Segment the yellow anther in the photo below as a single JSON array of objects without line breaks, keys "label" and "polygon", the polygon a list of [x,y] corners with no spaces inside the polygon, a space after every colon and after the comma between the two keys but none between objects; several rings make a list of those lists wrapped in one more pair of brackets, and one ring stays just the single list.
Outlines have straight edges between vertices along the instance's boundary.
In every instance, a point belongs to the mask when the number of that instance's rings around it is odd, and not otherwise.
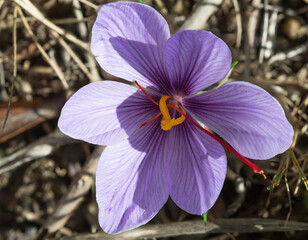
[{"label": "yellow anther", "polygon": [[[186,118],[184,115],[181,115],[179,118],[175,119],[174,125],[178,125],[182,123],[183,123]],[[180,108],[185,115],[186,113],[182,106],[180,106]]]},{"label": "yellow anther", "polygon": [[[171,97],[168,96],[164,96],[160,99],[159,103],[159,107],[163,117],[162,116],[161,124],[161,128],[166,131],[170,130],[172,127],[178,125],[182,123],[186,118],[182,115],[178,118],[177,119],[173,118],[171,119],[166,102],[167,99]],[[186,114],[185,110],[180,106],[181,110]]]},{"label": "yellow anther", "polygon": [[159,102],[159,107],[164,119],[169,122],[171,120],[171,116],[170,116],[166,102],[167,99],[171,97],[168,96],[165,96],[161,97],[161,98]]}]

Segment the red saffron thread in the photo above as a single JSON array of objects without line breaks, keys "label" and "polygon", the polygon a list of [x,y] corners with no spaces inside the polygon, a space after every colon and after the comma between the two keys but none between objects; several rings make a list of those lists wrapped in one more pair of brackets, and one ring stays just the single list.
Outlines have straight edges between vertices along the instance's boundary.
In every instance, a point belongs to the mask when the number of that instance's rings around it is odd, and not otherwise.
[{"label": "red saffron thread", "polygon": [[151,123],[159,117],[162,113],[161,112],[154,117],[154,118],[147,122],[142,124],[140,127],[141,128]]},{"label": "red saffron thread", "polygon": [[[239,153],[228,144],[204,128],[189,117],[183,112],[178,108],[170,104],[167,104],[167,106],[172,108],[179,112],[181,114],[194,125],[202,131],[211,137],[222,145],[235,155],[242,161],[247,165],[256,173],[261,174],[266,180],[266,176],[263,171],[254,164],[247,159]],[[154,101],[142,87],[135,81],[135,82],[139,88],[154,104],[159,105],[156,101]],[[162,114],[159,114],[149,121],[141,125],[141,127],[142,127],[152,122],[160,116]]]},{"label": "red saffron thread", "polygon": [[159,106],[159,103],[158,103],[153,99],[151,97],[138,83],[139,82],[135,81],[136,84],[143,93],[151,100],[154,104]]}]

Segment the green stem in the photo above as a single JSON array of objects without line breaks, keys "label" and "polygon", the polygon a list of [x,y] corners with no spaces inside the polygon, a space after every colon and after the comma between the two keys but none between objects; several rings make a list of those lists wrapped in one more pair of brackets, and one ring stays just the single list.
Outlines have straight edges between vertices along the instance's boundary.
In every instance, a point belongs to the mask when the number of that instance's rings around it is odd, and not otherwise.
[{"label": "green stem", "polygon": [[308,181],[305,175],[304,174],[304,173],[297,160],[293,151],[293,150],[288,151],[290,152],[290,157],[300,176],[301,177],[304,184],[306,188],[306,191],[308,191]]}]

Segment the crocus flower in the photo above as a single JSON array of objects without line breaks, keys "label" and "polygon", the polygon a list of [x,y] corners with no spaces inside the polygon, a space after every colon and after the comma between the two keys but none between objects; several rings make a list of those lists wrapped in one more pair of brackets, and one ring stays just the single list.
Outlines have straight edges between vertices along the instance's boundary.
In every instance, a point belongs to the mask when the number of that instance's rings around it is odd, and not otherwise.
[{"label": "crocus flower", "polygon": [[[154,217],[170,196],[180,208],[192,214],[201,214],[207,212],[214,204],[222,188],[226,173],[226,157],[223,147],[216,141],[222,140],[200,127],[200,123],[215,132],[231,145],[234,153],[255,159],[267,159],[285,151],[291,144],[293,132],[278,101],[261,88],[246,82],[232,82],[215,89],[196,94],[225,77],[230,69],[232,59],[230,51],[226,44],[212,33],[203,31],[180,31],[171,37],[168,26],[164,18],[152,8],[143,4],[128,2],[117,2],[102,6],[93,27],[91,49],[101,67],[109,73],[132,82],[137,82],[140,87],[112,81],[102,81],[89,84],[77,91],[67,102],[63,108],[59,121],[60,130],[69,136],[94,144],[107,145],[99,160],[96,177],[96,193],[99,210],[99,222],[104,231],[114,234],[131,229],[144,224]],[[262,173],[258,168],[250,164],[255,171]]]}]

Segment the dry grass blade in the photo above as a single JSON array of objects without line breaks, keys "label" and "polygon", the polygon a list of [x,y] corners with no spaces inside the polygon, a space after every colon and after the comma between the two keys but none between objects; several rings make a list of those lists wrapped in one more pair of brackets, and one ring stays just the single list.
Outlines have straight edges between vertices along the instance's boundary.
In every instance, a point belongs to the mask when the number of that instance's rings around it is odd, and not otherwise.
[{"label": "dry grass blade", "polygon": [[[6,91],[5,86],[5,76],[3,63],[0,61],[0,93],[2,98],[5,102],[8,101],[9,97]],[[3,57],[3,54],[1,50],[0,53],[0,60]]]},{"label": "dry grass blade", "polygon": [[[81,20],[84,19],[83,11],[82,10],[79,0],[73,0],[72,4],[73,6],[73,10],[74,14],[79,21],[77,26],[78,26],[79,35],[80,35],[82,39],[88,39],[86,38],[90,35],[89,34],[86,23]],[[91,82],[98,81],[100,80],[100,77],[97,68],[96,62],[92,54],[88,52],[86,52],[85,55],[87,61],[91,72],[86,73]],[[84,66],[80,60],[79,63],[75,60],[77,64],[80,68],[82,68],[81,64]]]},{"label": "dry grass blade", "polygon": [[91,2],[87,0],[79,0],[79,1],[88,6],[96,10],[100,9],[99,8],[99,6],[94,4]]},{"label": "dry grass blade", "polygon": [[[247,32],[248,38],[249,47],[252,48],[254,44],[256,36],[256,31],[258,22],[258,18],[260,10],[261,9],[257,8],[253,10],[249,17],[247,28]],[[259,5],[261,1],[262,0],[253,0],[252,4],[255,5]]]},{"label": "dry grass blade", "polygon": [[56,32],[52,30],[51,29],[51,34],[58,40],[59,44],[63,47],[76,63],[80,69],[81,69],[91,82],[97,81],[96,80],[84,64],[77,55],[62,37]]},{"label": "dry grass blade", "polygon": [[0,10],[2,8],[4,1],[5,0],[0,0]]},{"label": "dry grass blade", "polygon": [[303,105],[299,112],[299,115],[297,123],[295,126],[295,133],[293,139],[292,146],[291,144],[291,148],[292,150],[295,146],[297,142],[298,136],[299,135],[301,122],[302,122],[303,114],[304,113],[306,108],[308,105],[308,97],[307,95],[303,102]]},{"label": "dry grass blade", "polygon": [[56,63],[52,61],[44,49],[38,41],[36,37],[30,27],[30,26],[25,18],[23,13],[20,7],[17,8],[17,9],[22,21],[29,34],[34,42],[36,46],[39,50],[43,57],[52,68],[55,72],[59,78],[61,82],[64,89],[67,90],[69,89],[69,86],[60,68]]},{"label": "dry grass blade", "polygon": [[237,30],[237,34],[236,47],[239,48],[240,48],[242,37],[242,23],[240,11],[239,5],[237,0],[232,0],[234,7],[236,15]]},{"label": "dry grass blade", "polygon": [[284,231],[287,235],[286,231],[287,233],[287,227],[289,220],[290,217],[292,212],[292,203],[290,190],[287,176],[288,172],[289,157],[286,163],[286,169],[284,177],[285,183],[288,199],[289,206],[289,210],[287,215],[286,220],[284,224]]},{"label": "dry grass blade", "polygon": [[268,35],[266,43],[266,48],[264,52],[264,56],[265,58],[269,58],[272,54],[274,44],[277,33],[278,14],[278,10],[274,10],[271,15],[270,20],[269,18]]},{"label": "dry grass blade", "polygon": [[13,61],[14,68],[13,73],[13,80],[10,92],[9,100],[8,104],[8,108],[6,114],[2,128],[3,131],[4,129],[8,119],[11,106],[14,89],[15,84],[17,75],[17,58],[16,60],[17,52],[17,25],[16,20],[17,18],[18,6],[15,6],[14,8],[14,12],[13,35],[13,56],[14,54]]},{"label": "dry grass blade", "polygon": [[75,44],[80,47],[87,51],[90,51],[89,46],[89,44],[82,41],[72,34],[59,27],[44,17],[42,13],[28,0],[14,0],[15,2],[31,15],[37,19],[39,21],[48,27]]},{"label": "dry grass blade", "polygon": [[265,52],[266,44],[268,36],[268,31],[269,19],[268,4],[268,0],[264,0],[264,7],[263,24],[262,34],[261,43],[261,47],[259,55],[259,64],[262,64],[263,62]]},{"label": "dry grass blade", "polygon": [[161,0],[154,0],[154,1],[157,5],[160,13],[164,16],[166,16],[168,13],[168,11],[163,1]]}]

